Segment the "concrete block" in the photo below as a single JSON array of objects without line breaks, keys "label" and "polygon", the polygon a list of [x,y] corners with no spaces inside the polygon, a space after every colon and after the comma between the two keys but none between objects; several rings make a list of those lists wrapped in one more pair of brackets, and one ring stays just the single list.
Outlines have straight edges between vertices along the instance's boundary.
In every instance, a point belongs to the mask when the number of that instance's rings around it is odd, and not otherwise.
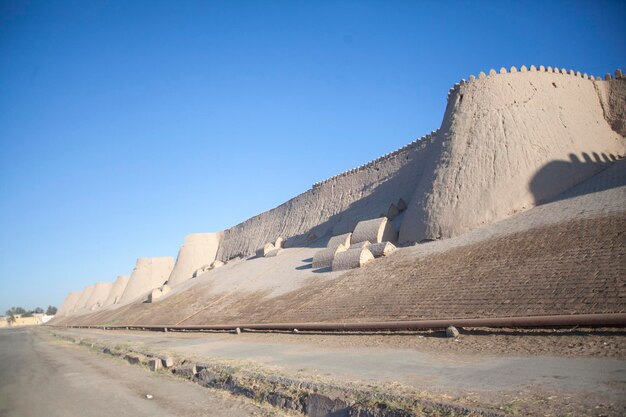
[{"label": "concrete block", "polygon": [[162,366],[166,368],[171,368],[174,364],[173,358],[172,358],[168,356],[162,356],[158,359],[160,359],[161,363]]},{"label": "concrete block", "polygon": [[620,79],[624,78],[621,69],[616,69],[615,72],[615,79]]},{"label": "concrete block", "polygon": [[276,248],[270,251],[265,254],[265,257],[275,257],[279,255],[279,254],[283,252],[283,249],[279,248]]},{"label": "concrete block", "polygon": [[124,357],[124,358],[128,363],[133,364],[139,364],[141,361],[140,357],[136,355],[130,354],[126,354]]},{"label": "concrete block", "polygon": [[489,71],[489,75],[491,76],[496,75],[496,70],[494,69],[490,69]]},{"label": "concrete block", "polygon": [[152,358],[148,360],[148,367],[150,370],[150,371],[154,372],[158,371],[161,367],[162,364],[160,359],[154,358]]},{"label": "concrete block", "polygon": [[523,64],[520,68],[520,72],[527,72],[527,67],[524,65]]},{"label": "concrete block", "polygon": [[501,67],[499,71],[500,74],[506,74],[507,72],[506,68],[502,67]]},{"label": "concrete block", "polygon": [[370,246],[372,244],[368,241],[364,241],[360,242],[351,244],[348,250],[352,249],[361,248],[366,248]]},{"label": "concrete block", "polygon": [[612,77],[610,73],[606,73],[604,77],[604,79],[608,81],[612,80]]},{"label": "concrete block", "polygon": [[175,375],[181,376],[188,379],[192,379],[196,376],[197,372],[197,370],[195,364],[184,364],[186,365],[181,365],[173,368],[172,370]]},{"label": "concrete block", "polygon": [[383,242],[379,243],[375,243],[368,246],[368,248],[374,257],[377,258],[384,256],[386,256],[390,254],[396,250],[396,246],[389,242]]},{"label": "concrete block", "polygon": [[326,247],[329,248],[335,248],[341,245],[348,247],[350,246],[351,242],[352,233],[350,232],[339,235],[331,237]]},{"label": "concrete block", "polygon": [[275,248],[273,243],[266,243],[266,244],[261,247],[262,248],[257,249],[256,254],[257,257],[264,257],[267,253]]},{"label": "concrete block", "polygon": [[352,235],[352,243],[356,243],[368,240],[371,243],[377,243],[385,241],[397,241],[397,232],[392,224],[388,220],[386,217],[382,217],[374,219],[362,221],[358,223]]},{"label": "concrete block", "polygon": [[518,72],[516,67],[515,66],[511,66],[509,72],[512,73],[516,73]]},{"label": "concrete block", "polygon": [[546,68],[542,65],[540,65],[539,68],[539,72],[545,72],[546,70]]},{"label": "concrete block", "polygon": [[529,69],[530,72],[536,72],[537,70],[536,66],[535,65],[531,65]]},{"label": "concrete block", "polygon": [[356,268],[363,266],[374,259],[374,257],[370,251],[366,248],[356,248],[341,252],[336,254],[332,262],[332,271],[338,271]]},{"label": "concrete block", "polygon": [[342,252],[347,250],[347,247],[342,244],[338,245],[340,246],[328,248],[318,251],[314,256],[312,265],[313,269],[329,267],[332,265],[332,262],[337,253]]},{"label": "concrete block", "polygon": [[479,79],[483,79],[486,78],[486,74],[485,73],[481,71],[479,74]]}]

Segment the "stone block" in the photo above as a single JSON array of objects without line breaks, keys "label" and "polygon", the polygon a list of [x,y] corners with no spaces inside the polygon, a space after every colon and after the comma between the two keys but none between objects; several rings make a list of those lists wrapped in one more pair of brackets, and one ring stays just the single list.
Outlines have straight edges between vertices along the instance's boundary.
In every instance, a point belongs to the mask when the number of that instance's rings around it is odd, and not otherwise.
[{"label": "stone block", "polygon": [[148,360],[148,367],[150,370],[150,371],[154,372],[158,371],[161,367],[162,364],[160,359],[156,358],[152,358]]},{"label": "stone block", "polygon": [[347,247],[341,244],[334,248],[328,248],[318,251],[314,256],[312,265],[313,269],[323,268],[331,266],[333,260],[337,253],[342,252],[347,250]]},{"label": "stone block", "polygon": [[262,247],[258,249],[257,248],[256,255],[258,257],[265,257],[266,254],[271,251],[275,249],[274,244],[272,243],[267,243]]},{"label": "stone block", "polygon": [[133,364],[137,364],[141,363],[141,360],[139,356],[131,354],[126,354],[124,357],[124,358],[128,363]]},{"label": "stone block", "polygon": [[350,249],[344,252],[337,253],[332,262],[332,270],[337,271],[346,270],[361,267],[375,258],[367,248],[353,248],[355,249]]},{"label": "stone block", "polygon": [[162,366],[166,368],[171,368],[174,364],[174,359],[168,356],[161,356],[160,358]]},{"label": "stone block", "polygon": [[389,242],[380,242],[382,243],[377,243],[369,245],[368,248],[374,257],[377,258],[384,256],[386,256],[390,254],[396,250],[396,246]]},{"label": "stone block", "polygon": [[362,221],[357,224],[352,235],[352,243],[357,243],[368,240],[371,243],[377,243],[385,241],[396,241],[397,237],[397,232],[394,226],[390,223],[386,217],[381,217],[379,218]]},{"label": "stone block", "polygon": [[448,326],[446,330],[446,336],[450,338],[454,338],[458,337],[460,333],[459,332],[456,327],[452,326]]},{"label": "stone block", "polygon": [[196,376],[197,372],[195,364],[185,364],[173,368],[173,373],[184,378],[191,379],[192,379]]}]

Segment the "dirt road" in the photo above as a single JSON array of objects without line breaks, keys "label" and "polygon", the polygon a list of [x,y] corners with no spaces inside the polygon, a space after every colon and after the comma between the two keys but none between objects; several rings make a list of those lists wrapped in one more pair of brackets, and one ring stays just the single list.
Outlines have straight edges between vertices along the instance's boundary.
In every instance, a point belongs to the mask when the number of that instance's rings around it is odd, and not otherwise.
[{"label": "dirt road", "polygon": [[[113,358],[63,343],[33,329],[22,328],[0,330],[0,417],[33,417],[44,416],[75,417],[173,416],[250,416],[275,415],[276,411],[269,411],[245,399],[206,389],[192,383],[178,380],[170,376],[156,373],[151,373],[144,369]],[[147,399],[146,394],[152,395],[153,399]]]}]

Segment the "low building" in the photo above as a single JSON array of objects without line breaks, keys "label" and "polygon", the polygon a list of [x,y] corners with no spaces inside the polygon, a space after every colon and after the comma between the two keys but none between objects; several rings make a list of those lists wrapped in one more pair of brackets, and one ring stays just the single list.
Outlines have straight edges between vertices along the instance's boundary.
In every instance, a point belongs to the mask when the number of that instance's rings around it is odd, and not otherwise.
[{"label": "low building", "polygon": [[12,315],[11,326],[26,326],[41,325],[43,322],[43,314],[34,314],[31,316],[25,316],[18,314]]}]

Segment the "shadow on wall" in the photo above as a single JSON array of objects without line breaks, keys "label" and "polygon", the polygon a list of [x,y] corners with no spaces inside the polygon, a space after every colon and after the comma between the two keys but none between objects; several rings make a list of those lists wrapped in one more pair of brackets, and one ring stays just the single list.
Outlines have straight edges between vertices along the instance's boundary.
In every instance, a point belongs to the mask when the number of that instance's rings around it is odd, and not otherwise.
[{"label": "shadow on wall", "polygon": [[[599,181],[592,186],[586,187],[578,185],[598,173],[606,169],[619,159],[613,154],[606,155],[593,152],[591,157],[588,153],[582,153],[582,161],[576,154],[569,154],[570,161],[559,160],[548,163],[537,172],[530,182],[529,187],[533,195],[536,205],[570,198],[619,186],[626,185],[626,177],[618,176],[617,181],[608,179],[603,181]],[[568,178],[566,182],[558,180],[563,178]]]},{"label": "shadow on wall", "polygon": [[[410,201],[420,179],[424,174],[424,160],[429,148],[427,147],[407,156],[407,162],[386,179],[378,184],[365,196],[351,203],[346,209],[331,216],[327,220],[304,233],[288,238],[285,243],[285,247],[306,247],[325,248],[330,237],[353,231],[358,222],[385,216],[391,204],[397,204],[399,200]],[[398,231],[404,215],[404,210],[392,222]]]}]

